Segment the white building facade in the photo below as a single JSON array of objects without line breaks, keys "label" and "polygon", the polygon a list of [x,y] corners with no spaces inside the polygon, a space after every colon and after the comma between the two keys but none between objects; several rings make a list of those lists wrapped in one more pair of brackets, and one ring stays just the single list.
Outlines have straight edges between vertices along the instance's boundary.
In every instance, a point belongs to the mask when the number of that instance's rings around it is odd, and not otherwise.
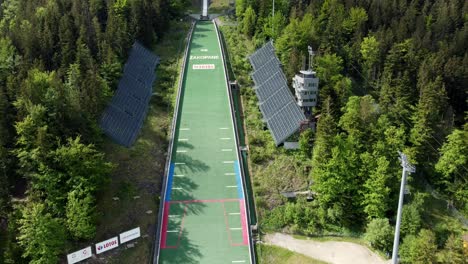
[{"label": "white building facade", "polygon": [[295,95],[297,99],[297,103],[305,112],[310,114],[311,108],[316,106],[318,99],[319,83],[319,79],[317,76],[315,71],[309,70],[305,71],[301,70],[299,74],[297,74],[293,77],[293,81],[292,85],[295,90]]}]

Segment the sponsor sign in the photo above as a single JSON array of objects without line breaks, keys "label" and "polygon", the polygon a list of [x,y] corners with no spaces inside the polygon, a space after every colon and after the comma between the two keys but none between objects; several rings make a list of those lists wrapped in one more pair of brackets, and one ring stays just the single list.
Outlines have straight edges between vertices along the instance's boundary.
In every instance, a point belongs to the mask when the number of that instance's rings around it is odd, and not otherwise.
[{"label": "sponsor sign", "polygon": [[119,235],[120,237],[120,243],[122,244],[129,241],[137,238],[140,237],[140,228],[138,227],[131,230],[124,232]]},{"label": "sponsor sign", "polygon": [[195,55],[191,55],[190,58],[190,60],[218,60],[219,58],[219,56],[215,55],[201,55],[197,56]]},{"label": "sponsor sign", "polygon": [[90,245],[89,247],[82,249],[67,255],[68,264],[73,264],[79,262],[92,256],[92,252],[91,247]]},{"label": "sponsor sign", "polygon": [[109,250],[115,248],[119,246],[118,239],[118,237],[113,237],[113,238],[100,242],[95,245],[96,249],[96,254],[99,254]]},{"label": "sponsor sign", "polygon": [[193,67],[194,70],[202,70],[211,69],[215,69],[215,65],[213,64],[194,64]]}]

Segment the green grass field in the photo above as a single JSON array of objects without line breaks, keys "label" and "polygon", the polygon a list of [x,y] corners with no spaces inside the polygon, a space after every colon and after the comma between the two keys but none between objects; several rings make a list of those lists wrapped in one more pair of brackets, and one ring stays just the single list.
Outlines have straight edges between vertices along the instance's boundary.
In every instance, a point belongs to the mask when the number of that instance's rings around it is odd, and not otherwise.
[{"label": "green grass field", "polygon": [[181,95],[173,148],[166,192],[161,237],[159,263],[250,263],[250,256],[245,203],[238,163],[237,149],[222,56],[215,27],[212,22],[198,22],[192,36]]}]

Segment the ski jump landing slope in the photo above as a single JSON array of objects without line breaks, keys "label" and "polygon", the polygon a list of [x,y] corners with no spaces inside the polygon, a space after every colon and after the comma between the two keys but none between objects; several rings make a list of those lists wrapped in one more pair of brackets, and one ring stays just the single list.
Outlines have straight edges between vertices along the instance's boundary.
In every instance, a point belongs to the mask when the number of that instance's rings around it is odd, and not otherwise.
[{"label": "ski jump landing slope", "polygon": [[198,263],[209,264],[232,263],[251,263],[251,251],[246,209],[243,180],[240,170],[238,148],[229,98],[224,60],[216,27],[212,21],[199,21],[195,26],[188,49],[184,74],[180,92],[171,155],[164,186],[162,216],[160,221],[156,263]]}]

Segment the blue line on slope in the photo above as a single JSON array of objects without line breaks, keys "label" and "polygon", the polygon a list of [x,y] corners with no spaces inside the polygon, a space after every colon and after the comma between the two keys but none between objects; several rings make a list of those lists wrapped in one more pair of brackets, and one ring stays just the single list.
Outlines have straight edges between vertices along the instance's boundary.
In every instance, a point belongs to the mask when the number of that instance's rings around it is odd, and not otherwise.
[{"label": "blue line on slope", "polygon": [[167,182],[167,186],[165,200],[167,202],[171,200],[172,185],[173,181],[174,168],[175,166],[172,162],[170,165]]},{"label": "blue line on slope", "polygon": [[237,159],[234,164],[236,177],[237,187],[239,199],[244,199],[244,195],[242,185],[240,170],[239,162]]}]

